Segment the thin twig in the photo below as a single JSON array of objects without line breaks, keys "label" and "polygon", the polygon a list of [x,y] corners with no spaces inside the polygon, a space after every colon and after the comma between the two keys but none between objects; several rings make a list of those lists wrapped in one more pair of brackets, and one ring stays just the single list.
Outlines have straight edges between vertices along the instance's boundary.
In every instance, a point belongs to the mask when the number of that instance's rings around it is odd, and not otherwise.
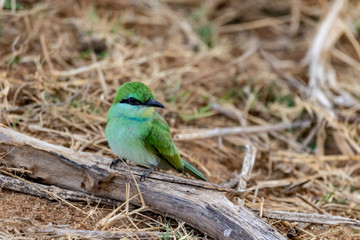
[{"label": "thin twig", "polygon": [[284,24],[290,21],[291,20],[291,16],[287,15],[285,16],[274,18],[269,18],[252,21],[239,24],[227,25],[223,26],[219,29],[219,33],[223,34],[224,33],[233,33],[242,31],[249,30],[266,27],[280,25],[280,24]]},{"label": "thin twig", "polygon": [[241,174],[239,176],[239,180],[238,191],[245,191],[246,189],[246,185],[250,178],[253,167],[254,166],[257,152],[257,148],[251,145],[246,145],[246,147],[244,159],[243,163],[242,168]]},{"label": "thin twig", "polygon": [[174,135],[174,140],[183,140],[202,139],[207,138],[224,136],[241,134],[248,133],[260,133],[274,131],[278,131],[287,129],[298,128],[305,128],[309,126],[311,122],[309,121],[298,121],[291,124],[284,123],[280,123],[272,125],[256,126],[241,127],[223,128],[217,128],[209,130],[200,131],[192,133],[178,134]]},{"label": "thin twig", "polygon": [[336,225],[344,225],[356,227],[360,227],[360,222],[359,220],[342,217],[338,216],[334,216],[318,214],[300,213],[296,212],[276,211],[268,210],[264,210],[263,212],[263,216],[274,219],[280,220],[313,223],[319,224]]}]

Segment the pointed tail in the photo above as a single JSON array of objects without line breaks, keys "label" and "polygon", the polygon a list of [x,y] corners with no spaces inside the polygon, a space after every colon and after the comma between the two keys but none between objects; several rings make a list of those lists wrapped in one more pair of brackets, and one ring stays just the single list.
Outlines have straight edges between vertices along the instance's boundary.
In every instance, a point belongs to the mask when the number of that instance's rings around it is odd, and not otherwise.
[{"label": "pointed tail", "polygon": [[184,160],[183,159],[184,165],[184,167],[185,171],[189,173],[193,176],[204,181],[207,181],[207,179],[193,166],[189,163]]}]

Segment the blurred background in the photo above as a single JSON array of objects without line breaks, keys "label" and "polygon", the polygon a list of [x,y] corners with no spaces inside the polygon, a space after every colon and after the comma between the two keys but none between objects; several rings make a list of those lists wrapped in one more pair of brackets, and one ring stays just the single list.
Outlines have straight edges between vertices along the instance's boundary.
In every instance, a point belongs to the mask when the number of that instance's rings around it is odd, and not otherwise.
[{"label": "blurred background", "polygon": [[[113,157],[104,136],[106,115],[118,87],[127,81],[139,81],[149,85],[157,99],[167,107],[159,113],[168,121],[182,157],[195,165],[211,182],[221,184],[231,181],[241,171],[245,145],[250,144],[257,148],[258,154],[247,187],[253,194],[245,203],[249,208],[314,213],[360,218],[360,147],[359,143],[360,101],[360,1],[294,0],[290,1],[234,0],[193,1],[187,0],[110,0],[94,1],[86,0],[72,1],[0,0],[0,122],[4,125],[42,140],[74,149]],[[67,207],[41,199],[3,190],[0,205],[5,218],[14,218],[19,212],[31,220],[0,228],[5,235],[24,230],[28,225],[67,224],[77,228],[96,229],[96,223],[112,209],[96,209],[97,214],[83,222],[80,215]],[[348,239],[359,236],[358,230],[350,227],[315,224],[303,224],[267,219],[272,226],[289,238],[298,239],[311,239],[325,237],[332,239]],[[177,221],[169,223],[163,217],[148,213],[147,218],[139,216],[135,225],[140,228],[147,224],[161,229],[169,227],[171,232],[189,238],[204,238],[202,234]],[[124,220],[113,227],[132,229],[136,227]],[[210,130],[220,128],[216,135],[204,136],[204,130]],[[38,206],[39,217],[33,217],[34,206]],[[22,206],[17,205],[14,198],[22,202]],[[296,225],[301,230],[292,231]]]}]

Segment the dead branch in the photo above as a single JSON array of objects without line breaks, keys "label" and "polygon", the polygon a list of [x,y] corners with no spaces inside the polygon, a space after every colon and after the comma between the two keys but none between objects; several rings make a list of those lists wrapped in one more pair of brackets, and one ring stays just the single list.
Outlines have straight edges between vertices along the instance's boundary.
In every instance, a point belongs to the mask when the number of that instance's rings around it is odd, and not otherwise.
[{"label": "dead branch", "polygon": [[172,175],[157,172],[151,174],[145,182],[133,182],[139,178],[143,171],[142,167],[132,166],[127,167],[120,163],[115,170],[108,168],[112,159],[85,152],[77,152],[71,149],[47,143],[6,128],[0,127],[0,149],[5,165],[25,169],[32,172],[26,176],[41,183],[60,187],[122,202],[127,201],[126,186],[127,182],[132,186],[130,190],[130,198],[138,194],[136,184],[140,190],[143,198],[135,197],[131,199],[130,203],[140,207],[142,198],[151,211],[182,220],[201,231],[218,239],[284,239],[281,235],[256,215],[242,206],[236,207],[225,195],[231,191],[213,184],[182,178]]},{"label": "dead branch", "polygon": [[39,234],[43,235],[46,234],[47,236],[56,237],[66,236],[87,238],[96,239],[123,239],[121,238],[130,239],[162,239],[162,233],[158,232],[124,232],[114,231],[116,232],[108,231],[101,231],[97,230],[95,231],[64,228],[48,227],[39,227],[41,228],[31,229],[29,230],[34,234]]},{"label": "dead branch", "polygon": [[[69,190],[57,187],[53,185],[50,186],[33,182],[28,181],[23,179],[17,179],[13,177],[2,175],[0,175],[0,188],[4,188],[19,192],[25,193],[44,198],[51,200],[55,200],[58,198],[60,198],[71,201],[79,201],[90,202],[96,204],[101,202],[102,204],[114,206],[118,205],[119,202],[111,199],[98,197],[93,195],[82,192]],[[55,194],[58,197],[54,197]]]},{"label": "dead branch", "polygon": [[175,140],[183,140],[200,139],[214,137],[218,137],[230,135],[234,135],[246,133],[254,133],[267,132],[288,129],[300,127],[298,128],[305,128],[309,126],[311,122],[309,121],[298,121],[290,124],[284,123],[280,123],[271,125],[255,126],[240,127],[222,128],[217,128],[208,130],[204,130],[196,132],[191,133],[177,134],[174,137]]},{"label": "dead branch", "polygon": [[250,145],[246,145],[245,157],[244,158],[241,174],[239,176],[239,180],[238,191],[245,191],[247,182],[250,180],[252,170],[255,163],[256,156],[257,152],[257,150],[254,146]]},{"label": "dead branch", "polygon": [[319,214],[299,213],[295,212],[275,211],[274,211],[267,210],[263,211],[263,216],[270,218],[281,220],[290,221],[300,222],[313,223],[319,224],[336,225],[346,225],[356,227],[360,227],[360,222],[359,220],[347,218],[339,216],[335,216]]}]

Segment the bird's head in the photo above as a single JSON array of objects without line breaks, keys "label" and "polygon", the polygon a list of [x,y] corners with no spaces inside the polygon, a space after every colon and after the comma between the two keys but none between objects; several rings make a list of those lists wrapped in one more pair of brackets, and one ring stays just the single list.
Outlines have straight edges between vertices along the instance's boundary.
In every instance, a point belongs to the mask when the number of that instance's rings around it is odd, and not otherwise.
[{"label": "bird's head", "polygon": [[154,96],[150,89],[144,84],[139,82],[129,82],[122,85],[118,89],[111,108],[108,113],[108,119],[114,117],[122,117],[126,116],[133,119],[138,121],[146,119],[150,117],[154,112],[156,107],[165,108],[163,104],[155,100]]},{"label": "bird's head", "polygon": [[155,100],[154,96],[150,89],[144,84],[140,82],[127,82],[120,86],[118,90],[114,99],[113,105],[118,103],[122,104],[126,104],[134,106],[145,107],[154,107],[165,108],[164,105],[159,102]]}]

